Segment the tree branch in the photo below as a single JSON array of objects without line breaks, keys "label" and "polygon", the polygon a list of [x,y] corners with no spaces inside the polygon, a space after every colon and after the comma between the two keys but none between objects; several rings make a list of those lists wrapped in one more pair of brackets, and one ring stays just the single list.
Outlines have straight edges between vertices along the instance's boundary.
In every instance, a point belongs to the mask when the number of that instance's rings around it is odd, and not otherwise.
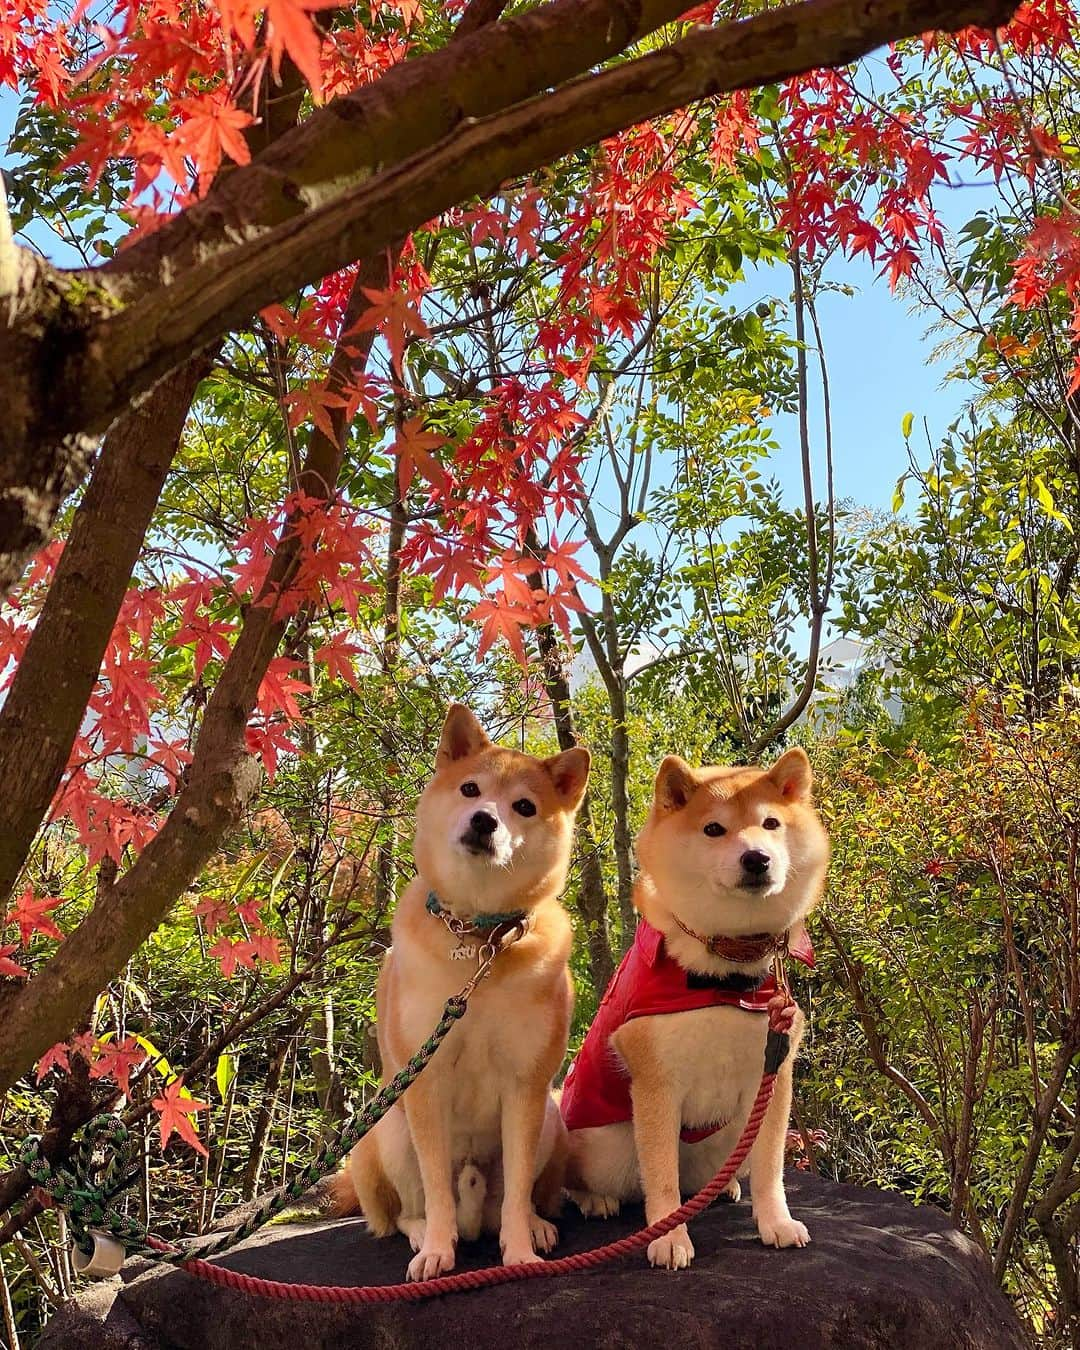
[{"label": "tree branch", "polygon": [[[829,604],[835,569],[835,505],[829,384],[820,331],[811,299],[807,294],[800,250],[796,245],[789,253],[794,285],[797,351],[797,375],[799,406],[800,454],[806,527],[810,640],[804,677],[798,694],[779,718],[746,749],[750,762],[756,761],[769,744],[795,723],[807,708],[816,688],[824,623]],[[805,315],[808,309],[812,314],[818,347],[823,389],[826,445],[829,540],[825,579],[822,583],[812,457],[809,430],[809,405]]]},{"label": "tree branch", "polygon": [[[765,84],[824,65],[846,64],[883,43],[932,28],[1004,23],[1014,8],[1013,0],[809,0],[691,35],[646,56],[572,83],[565,82],[677,13],[682,0],[646,0],[632,15],[601,0],[557,0],[393,71],[363,93],[336,101],[247,166],[231,173],[207,199],[101,268],[70,274],[46,268],[30,278],[23,321],[0,330],[0,395],[14,413],[0,428],[0,450],[59,442],[66,433],[103,430],[127,403],[200,348],[271,302],[360,257],[370,257],[447,209],[631,125],[713,94]],[[54,375],[47,401],[35,397],[45,351]],[[537,91],[562,84],[555,92],[529,99]]]},{"label": "tree branch", "polygon": [[[41,629],[57,611],[84,598],[118,610],[122,595],[114,590],[124,557],[136,561],[128,546],[137,531],[145,532],[168,468],[177,446],[185,411],[177,400],[189,383],[189,371],[209,369],[213,352],[204,359],[189,352],[168,389],[154,389],[148,401],[136,410],[123,408],[103,447],[93,476],[109,480],[101,495],[107,510],[74,530],[57,573],[31,646],[47,647]],[[42,447],[28,446],[26,462],[18,456],[0,463],[0,597],[16,583],[32,553],[48,542],[54,518],[65,497],[86,474],[94,444],[64,436]],[[293,63],[285,61],[279,86],[263,85],[259,120],[244,133],[252,155],[257,154],[296,124],[306,85]],[[99,645],[98,666],[112,625],[106,609],[85,610],[82,619],[89,632],[57,631],[54,660],[74,637],[75,672],[65,665],[63,677],[45,680],[36,688],[71,700],[85,683],[83,663],[92,664],[92,646]],[[123,461],[160,467],[162,477],[152,498],[153,483],[136,472],[139,487],[133,497],[119,470]],[[96,595],[68,595],[69,583],[103,567]],[[48,399],[53,352],[41,353],[41,397]],[[78,729],[61,720],[57,743],[67,736],[69,748]],[[52,745],[39,775],[43,783],[55,758]],[[125,441],[133,436],[141,448],[135,462]],[[17,309],[6,316],[10,327],[21,322]],[[35,710],[35,722],[45,727],[44,709]],[[9,856],[16,851],[15,840],[4,844]],[[4,322],[0,314],[0,351],[4,342]],[[5,447],[4,432],[0,429],[0,448]],[[76,675],[70,689],[66,677]],[[196,390],[191,384],[188,403]],[[232,170],[222,172],[223,182]]]}]

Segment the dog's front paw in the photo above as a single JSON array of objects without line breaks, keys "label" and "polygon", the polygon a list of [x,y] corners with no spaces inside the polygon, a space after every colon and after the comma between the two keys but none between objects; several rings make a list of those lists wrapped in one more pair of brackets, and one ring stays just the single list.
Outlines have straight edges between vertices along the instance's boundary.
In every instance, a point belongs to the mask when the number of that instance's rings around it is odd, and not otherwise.
[{"label": "dog's front paw", "polygon": [[740,1183],[737,1179],[733,1179],[724,1190],[720,1193],[720,1197],[728,1200],[733,1203],[737,1203],[740,1201],[742,1194]]},{"label": "dog's front paw", "polygon": [[426,1224],[424,1218],[405,1218],[399,1217],[398,1222],[399,1231],[407,1237],[414,1253],[419,1252],[423,1246],[426,1232]]},{"label": "dog's front paw", "polygon": [[571,1190],[567,1193],[586,1218],[605,1218],[617,1216],[620,1211],[620,1201],[614,1197],[583,1191]]},{"label": "dog's front paw", "polygon": [[689,1267],[695,1254],[694,1248],[685,1225],[680,1225],[670,1233],[654,1240],[649,1245],[647,1253],[650,1264],[655,1267],[671,1269],[681,1269]]},{"label": "dog's front paw", "polygon": [[502,1246],[502,1261],[504,1265],[509,1266],[540,1263],[544,1259],[533,1250],[531,1243],[527,1246],[514,1243]]},{"label": "dog's front paw", "polygon": [[558,1231],[555,1225],[544,1219],[534,1212],[530,1217],[530,1229],[532,1244],[536,1252],[550,1252],[558,1242]]},{"label": "dog's front paw", "polygon": [[810,1243],[810,1235],[805,1225],[786,1214],[776,1216],[758,1216],[757,1223],[759,1234],[763,1244],[777,1248],[804,1247]]},{"label": "dog's front paw", "polygon": [[455,1249],[453,1243],[443,1246],[429,1245],[425,1243],[410,1262],[407,1268],[407,1280],[414,1282],[429,1280],[453,1270],[455,1262]]}]

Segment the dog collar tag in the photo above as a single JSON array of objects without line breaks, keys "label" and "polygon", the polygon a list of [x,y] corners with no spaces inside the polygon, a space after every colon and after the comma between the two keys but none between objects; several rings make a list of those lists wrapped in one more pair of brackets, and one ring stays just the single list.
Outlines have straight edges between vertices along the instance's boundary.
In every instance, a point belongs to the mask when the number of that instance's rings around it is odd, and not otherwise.
[{"label": "dog collar tag", "polygon": [[477,948],[475,944],[459,941],[458,945],[450,951],[450,961],[475,960],[477,956]]}]

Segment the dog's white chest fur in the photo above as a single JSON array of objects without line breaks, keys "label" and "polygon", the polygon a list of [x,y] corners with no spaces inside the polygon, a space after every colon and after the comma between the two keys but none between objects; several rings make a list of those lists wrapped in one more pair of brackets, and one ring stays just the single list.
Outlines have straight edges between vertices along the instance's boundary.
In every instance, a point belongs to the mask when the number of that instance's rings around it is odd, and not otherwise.
[{"label": "dog's white chest fur", "polygon": [[[551,1036],[551,1017],[531,995],[529,975],[524,973],[513,985],[481,984],[472,995],[466,1016],[455,1026],[439,1051],[437,1071],[448,1085],[448,1119],[450,1127],[452,1164],[456,1167],[468,1160],[483,1164],[497,1157],[500,1149],[502,1103],[507,1096],[520,1090],[520,1077],[538,1060]],[[473,963],[434,962],[417,953],[404,981],[410,991],[409,1003],[400,1011],[410,1036],[420,1044],[438,1017],[447,996],[455,992],[464,977],[476,967]]]},{"label": "dog's white chest fur", "polygon": [[[657,1062],[670,1083],[673,1096],[681,1105],[681,1123],[685,1126],[698,1127],[724,1120],[737,1128],[747,1117],[761,1076],[768,1019],[763,1015],[724,1005],[639,1019],[650,1024],[649,1032]],[[620,1032],[616,1032],[611,1041],[618,1050]]]}]

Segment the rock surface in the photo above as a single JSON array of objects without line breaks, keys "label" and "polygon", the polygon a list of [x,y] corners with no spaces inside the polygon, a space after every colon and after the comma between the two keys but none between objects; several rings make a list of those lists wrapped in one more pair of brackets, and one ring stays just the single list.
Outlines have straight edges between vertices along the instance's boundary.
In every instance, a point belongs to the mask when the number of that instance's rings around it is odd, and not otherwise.
[{"label": "rock surface", "polygon": [[[1025,1336],[978,1249],[932,1207],[914,1207],[900,1195],[830,1183],[793,1173],[788,1186],[792,1211],[809,1226],[813,1243],[806,1250],[772,1251],[758,1243],[747,1203],[715,1206],[691,1226],[698,1257],[687,1272],[651,1271],[643,1254],[579,1275],[405,1303],[354,1308],[263,1300],[212,1286],[180,1272],[131,1263],[125,1280],[94,1286],[58,1314],[40,1343],[41,1350],[414,1350],[497,1347],[501,1350],[624,1350],[628,1347],[669,1347],[673,1350],[838,1350],[841,1346],[869,1350],[1023,1350]],[[359,1220],[271,1227],[226,1257],[220,1263],[265,1278],[315,1284],[395,1283],[401,1281],[410,1252],[404,1239],[377,1241],[367,1236]],[[616,1220],[586,1222],[566,1207],[557,1254],[584,1251],[642,1226],[641,1210],[628,1211]],[[497,1245],[488,1240],[462,1248],[459,1270],[497,1262]]]}]

